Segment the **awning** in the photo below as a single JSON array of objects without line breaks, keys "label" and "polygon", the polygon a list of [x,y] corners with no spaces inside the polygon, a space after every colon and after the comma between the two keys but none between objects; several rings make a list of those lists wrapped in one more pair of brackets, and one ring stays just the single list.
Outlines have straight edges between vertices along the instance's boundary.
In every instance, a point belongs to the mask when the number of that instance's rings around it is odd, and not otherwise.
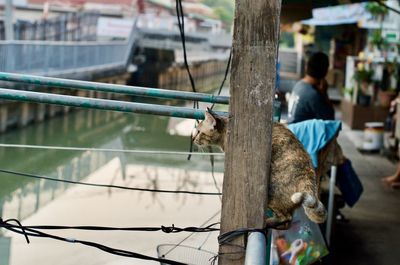
[{"label": "awning", "polygon": [[357,23],[362,20],[364,21],[370,19],[371,17],[370,13],[365,9],[366,3],[355,3],[357,4],[338,5],[338,6],[319,8],[313,9],[312,12],[313,18],[307,20],[303,20],[302,23],[304,24],[318,26],[324,26],[344,24],[352,24]]}]

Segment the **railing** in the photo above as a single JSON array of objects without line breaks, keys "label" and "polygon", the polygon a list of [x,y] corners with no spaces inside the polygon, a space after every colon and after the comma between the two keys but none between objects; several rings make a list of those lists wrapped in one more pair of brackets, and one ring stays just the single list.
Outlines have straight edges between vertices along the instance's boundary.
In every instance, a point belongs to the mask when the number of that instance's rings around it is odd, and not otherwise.
[{"label": "railing", "polygon": [[281,65],[280,67],[281,75],[284,76],[288,76],[292,77],[296,79],[300,77],[301,75],[301,56],[295,49],[281,48],[279,50],[279,61]]},{"label": "railing", "polygon": [[26,73],[39,73],[45,75],[54,75],[55,73],[74,72],[81,68],[94,67],[101,67],[105,65],[116,64],[120,64],[125,62],[126,51],[127,45],[122,43],[110,44],[104,44],[62,43],[54,42],[50,43],[31,41],[12,41],[10,42],[4,42],[0,43],[0,67],[1,71]]},{"label": "railing", "polygon": [[127,66],[133,46],[137,38],[137,32],[134,28],[128,41],[114,42],[69,42],[27,41],[0,41],[0,71],[8,72],[37,74],[51,76],[58,76],[89,71],[94,71],[104,69],[123,67]]},{"label": "railing", "polygon": [[150,88],[134,86],[120,85],[83,81],[46,77],[23,74],[6,73],[0,72],[0,80],[7,81],[38,85],[43,85],[51,87],[59,87],[69,89],[77,89],[99,91],[111,93],[118,93],[130,95],[150,97],[173,99],[191,100],[195,101],[225,104],[229,104],[229,97],[203,93],[197,93],[162,89]]},{"label": "railing", "polygon": [[[85,97],[70,96],[46,93],[25,91],[0,88],[0,98],[8,100],[12,100],[26,102],[41,103],[75,107],[95,109],[134,113],[149,114],[164,116],[193,119],[197,119],[199,120],[204,119],[204,111],[202,110],[184,107],[180,107],[161,105],[138,103],[122,101],[89,98]],[[218,115],[227,117],[229,115],[224,112],[216,112]]]}]

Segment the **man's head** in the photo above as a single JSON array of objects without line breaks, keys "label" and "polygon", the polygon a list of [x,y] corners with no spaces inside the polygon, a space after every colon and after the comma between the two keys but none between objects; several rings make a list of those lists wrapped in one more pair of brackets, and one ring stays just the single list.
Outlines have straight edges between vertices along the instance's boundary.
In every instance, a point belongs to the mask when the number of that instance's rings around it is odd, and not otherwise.
[{"label": "man's head", "polygon": [[312,54],[307,63],[306,72],[306,74],[312,77],[317,79],[321,79],[325,77],[327,73],[329,66],[329,59],[328,57],[325,53],[319,52]]}]

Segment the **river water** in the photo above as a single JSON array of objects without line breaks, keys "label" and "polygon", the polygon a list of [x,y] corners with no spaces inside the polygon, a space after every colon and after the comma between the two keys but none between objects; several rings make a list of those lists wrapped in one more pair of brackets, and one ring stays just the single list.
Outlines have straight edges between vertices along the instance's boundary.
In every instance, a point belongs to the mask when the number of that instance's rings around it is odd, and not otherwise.
[{"label": "river water", "polygon": [[[128,227],[169,226],[173,224],[178,227],[207,225],[218,221],[221,204],[219,196],[155,193],[148,192],[84,186],[41,179],[36,179],[0,172],[0,215],[3,219],[16,218],[26,225],[83,225]],[[153,189],[183,190],[201,192],[218,192],[222,185],[223,156],[215,156],[215,182],[211,173],[210,157],[206,156],[192,156],[189,161],[186,155],[166,154],[151,154],[96,151],[83,151],[5,147],[0,147],[0,169],[33,174],[52,178],[103,184],[111,184],[138,188]],[[193,127],[193,121],[174,118],[93,110],[77,110],[66,116],[62,116],[20,129],[16,129],[0,136],[0,144],[79,147],[110,149],[167,151],[189,151],[189,139],[187,135]],[[198,264],[205,264],[201,260],[211,255],[204,251],[217,252],[217,232],[192,234],[188,233],[166,234],[161,232],[81,231],[72,230],[56,231],[44,231],[59,236],[95,242],[112,247],[157,257],[157,246],[161,252],[167,252],[166,258],[179,259],[185,255]],[[0,265],[109,264],[159,264],[155,262],[112,255],[90,247],[44,238],[30,238],[31,243],[27,244],[23,236],[0,229]],[[187,248],[182,245],[196,248]]]}]

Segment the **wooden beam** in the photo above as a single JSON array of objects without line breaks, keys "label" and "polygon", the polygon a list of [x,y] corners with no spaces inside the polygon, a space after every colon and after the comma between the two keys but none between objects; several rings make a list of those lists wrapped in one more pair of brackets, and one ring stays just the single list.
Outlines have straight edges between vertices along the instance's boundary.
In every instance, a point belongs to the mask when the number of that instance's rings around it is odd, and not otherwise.
[{"label": "wooden beam", "polygon": [[[276,72],[276,60],[279,32],[279,21],[281,4],[281,0],[236,0],[233,43],[233,52],[231,74],[231,82],[230,121],[228,129],[228,144],[226,148],[225,167],[221,221],[221,234],[241,228],[264,228],[267,200],[268,180],[270,171],[273,101]],[[220,250],[219,264],[224,265],[244,264],[244,253],[237,255],[227,254],[234,252],[242,252],[243,249],[229,245],[221,245]],[[243,246],[245,238],[241,237],[230,243]]]}]

